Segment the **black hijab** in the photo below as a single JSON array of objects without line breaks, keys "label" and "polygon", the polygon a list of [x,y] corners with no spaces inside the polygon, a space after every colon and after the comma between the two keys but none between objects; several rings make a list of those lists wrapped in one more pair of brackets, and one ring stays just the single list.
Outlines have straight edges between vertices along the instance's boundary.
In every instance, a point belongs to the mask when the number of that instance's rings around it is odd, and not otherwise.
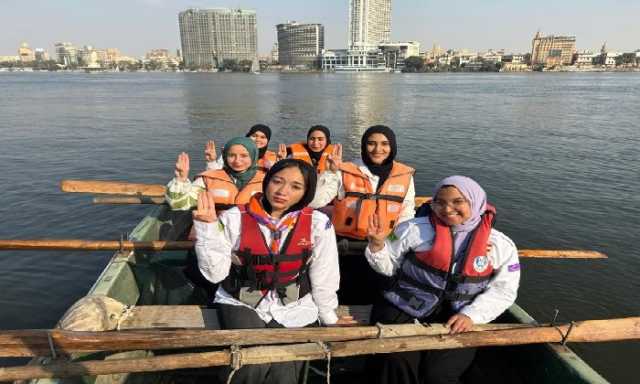
[{"label": "black hijab", "polygon": [[284,214],[294,211],[302,209],[312,202],[315,196],[317,181],[317,174],[315,169],[305,161],[297,159],[284,159],[275,163],[269,170],[263,179],[262,190],[264,191],[261,203],[266,211],[271,215],[272,208],[266,197],[266,192],[270,179],[276,174],[285,168],[296,167],[301,171],[305,184],[305,192],[301,200],[288,209]]},{"label": "black hijab", "polygon": [[[325,126],[321,125],[314,125],[308,130],[307,137],[307,141],[313,132],[317,131],[321,131],[325,135],[327,143],[327,147],[331,142],[330,133],[329,129]],[[321,157],[324,150],[319,152],[313,152],[308,146],[305,142],[305,148],[309,154],[311,158],[314,165],[315,165],[319,162]]]},{"label": "black hijab", "polygon": [[268,148],[268,144],[270,140],[271,136],[272,133],[270,128],[266,125],[262,124],[257,124],[253,126],[252,126],[249,131],[245,136],[245,137],[249,137],[258,131],[264,133],[267,138],[267,144],[265,147],[261,148],[258,149],[258,159],[259,159],[263,158]]},{"label": "black hijab", "polygon": [[[392,169],[394,160],[397,153],[397,147],[395,134],[389,127],[382,125],[376,125],[368,128],[362,136],[361,147],[361,158],[364,163],[371,172],[373,174],[379,177],[378,190],[380,189],[388,177]],[[390,151],[389,155],[382,164],[374,164],[367,153],[367,142],[370,136],[377,133],[383,134],[389,142],[390,146]]]}]

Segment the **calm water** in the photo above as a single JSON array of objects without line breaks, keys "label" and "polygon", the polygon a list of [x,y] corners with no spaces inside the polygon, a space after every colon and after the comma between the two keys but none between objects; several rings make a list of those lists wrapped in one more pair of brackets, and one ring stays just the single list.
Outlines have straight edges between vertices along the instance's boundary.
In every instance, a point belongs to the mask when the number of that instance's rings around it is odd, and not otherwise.
[{"label": "calm water", "polygon": [[[260,121],[274,128],[273,144],[301,140],[310,125],[321,122],[332,129],[334,141],[346,144],[346,158],[358,157],[360,135],[368,126],[380,123],[393,127],[399,138],[400,160],[417,168],[416,187],[419,194],[428,194],[439,179],[452,173],[472,176],[482,184],[499,211],[498,228],[509,234],[520,248],[567,248],[600,250],[611,256],[607,261],[525,261],[518,303],[540,321],[548,321],[557,307],[562,321],[640,315],[640,197],[639,156],[640,138],[640,74],[553,74],[313,75],[153,74],[0,74],[0,156],[2,188],[0,194],[0,238],[65,238],[116,239],[135,225],[149,208],[132,206],[92,206],[87,196],[61,194],[57,183],[64,178],[107,179],[159,183],[169,181],[177,152],[189,151],[194,169],[203,168],[203,145],[209,137],[222,144],[225,138],[244,134],[250,125]],[[110,257],[110,253],[3,252],[0,256],[0,329],[51,327],[70,304],[86,293]],[[581,356],[612,382],[634,382],[640,342],[573,346]]]}]

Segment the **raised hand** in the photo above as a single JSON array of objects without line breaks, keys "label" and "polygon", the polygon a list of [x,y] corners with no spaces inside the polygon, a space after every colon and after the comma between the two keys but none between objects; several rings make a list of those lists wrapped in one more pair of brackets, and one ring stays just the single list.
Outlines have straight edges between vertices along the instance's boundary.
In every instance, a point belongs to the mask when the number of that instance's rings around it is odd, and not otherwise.
[{"label": "raised hand", "polygon": [[332,153],[328,155],[327,162],[328,160],[329,169],[334,172],[338,171],[342,163],[342,145],[340,144],[335,144]]},{"label": "raised hand", "polygon": [[189,172],[189,155],[185,152],[181,152],[178,157],[175,166],[175,176],[179,181],[184,182],[188,180]]},{"label": "raised hand", "polygon": [[204,153],[206,162],[211,162],[216,160],[217,159],[217,155],[215,147],[215,143],[213,140],[209,140],[206,144]]},{"label": "raised hand", "polygon": [[388,235],[389,231],[383,228],[382,229],[381,220],[378,212],[368,217],[368,225],[367,236],[369,243],[369,248],[371,252],[378,252],[384,248],[385,240]]},{"label": "raised hand", "polygon": [[279,161],[285,159],[287,156],[287,148],[285,144],[279,144],[278,149],[276,156],[278,162]]},{"label": "raised hand", "polygon": [[208,191],[202,191],[198,196],[197,209],[192,212],[193,219],[198,221],[210,223],[217,221],[217,215],[215,207],[215,200],[213,195]]}]

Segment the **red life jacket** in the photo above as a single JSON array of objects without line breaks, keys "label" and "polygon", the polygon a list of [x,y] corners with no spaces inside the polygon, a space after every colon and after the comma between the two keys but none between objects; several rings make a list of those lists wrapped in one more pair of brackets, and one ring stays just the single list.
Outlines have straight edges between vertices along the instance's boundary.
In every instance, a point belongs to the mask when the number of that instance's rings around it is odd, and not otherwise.
[{"label": "red life jacket", "polygon": [[[222,283],[223,288],[229,293],[238,299],[254,307],[258,305],[262,297],[272,290],[276,290],[282,300],[295,301],[310,292],[311,288],[308,276],[308,261],[312,253],[311,230],[313,209],[308,207],[303,209],[296,223],[285,239],[279,254],[272,254],[255,218],[247,212],[247,205],[238,205],[241,212],[241,235],[239,247],[235,253],[239,260],[239,264],[233,263],[230,274]],[[240,294],[243,289],[251,292],[255,290],[257,294],[248,299]]]},{"label": "red life jacket", "polygon": [[[495,217],[496,210],[492,205],[488,204],[486,210],[482,217],[481,221],[477,228],[473,231],[472,237],[468,245],[463,259],[464,265],[460,274],[464,277],[477,277],[490,276],[493,272],[493,268],[488,261],[486,256],[487,245]],[[435,230],[435,235],[433,244],[430,250],[422,252],[415,252],[416,258],[422,264],[443,272],[449,273],[454,259],[453,250],[453,238],[450,227],[445,225],[432,213],[430,218],[431,223]]]},{"label": "red life jacket", "polygon": [[438,219],[434,213],[430,213],[430,220],[435,232],[431,249],[426,251],[412,251],[407,254],[395,277],[391,281],[390,286],[384,293],[384,298],[408,314],[419,319],[430,315],[444,302],[448,302],[452,309],[456,312],[473,301],[476,296],[484,291],[493,275],[494,269],[487,255],[487,247],[496,212],[494,207],[488,204],[479,224],[472,233],[464,254],[458,262],[462,264],[460,268],[454,268],[454,242],[452,230]]}]

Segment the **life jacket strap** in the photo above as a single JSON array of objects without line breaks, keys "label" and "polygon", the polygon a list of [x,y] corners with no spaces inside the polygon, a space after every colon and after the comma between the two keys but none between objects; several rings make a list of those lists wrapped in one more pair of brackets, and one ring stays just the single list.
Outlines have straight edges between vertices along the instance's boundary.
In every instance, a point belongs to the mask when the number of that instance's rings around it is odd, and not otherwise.
[{"label": "life jacket strap", "polygon": [[482,282],[487,281],[493,278],[494,274],[494,273],[489,274],[491,275],[483,276],[464,276],[461,274],[454,274],[449,277],[449,280],[454,283],[460,284],[473,283],[478,283]]},{"label": "life jacket strap", "polygon": [[355,197],[361,200],[386,200],[401,203],[404,201],[404,197],[383,194],[371,193],[367,193],[348,191],[350,192],[345,192],[345,197]]}]

